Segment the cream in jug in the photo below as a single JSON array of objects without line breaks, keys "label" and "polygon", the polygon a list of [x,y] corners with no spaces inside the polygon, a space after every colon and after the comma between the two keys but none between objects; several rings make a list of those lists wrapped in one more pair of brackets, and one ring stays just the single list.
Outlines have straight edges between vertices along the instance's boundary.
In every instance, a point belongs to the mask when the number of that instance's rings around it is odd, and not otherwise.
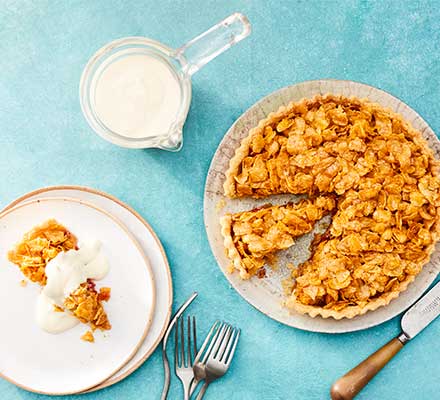
[{"label": "cream in jug", "polygon": [[123,58],[120,58],[109,65],[100,75],[96,83],[95,100],[96,111],[98,116],[111,130],[129,138],[142,138],[168,132],[178,113],[181,102],[181,89],[175,74],[165,62],[149,54],[138,54]]}]

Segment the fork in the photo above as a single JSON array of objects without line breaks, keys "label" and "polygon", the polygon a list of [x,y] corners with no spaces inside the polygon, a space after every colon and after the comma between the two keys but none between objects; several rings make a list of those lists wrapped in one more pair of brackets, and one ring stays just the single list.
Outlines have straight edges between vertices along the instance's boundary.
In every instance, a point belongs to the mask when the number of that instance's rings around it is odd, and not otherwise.
[{"label": "fork", "polygon": [[166,331],[162,343],[162,353],[164,372],[164,381],[162,393],[161,400],[167,400],[171,377],[170,374],[170,369],[169,362],[167,354],[167,348],[168,340],[173,329],[175,329],[175,326],[178,319],[185,311],[191,304],[197,296],[197,292],[194,292],[179,308],[176,312],[172,318]]},{"label": "fork", "polygon": [[[240,334],[240,329],[234,328],[229,324],[216,321],[210,331],[194,361],[194,370],[195,376],[199,379],[204,379],[205,382],[197,396],[197,400],[202,399],[210,383],[224,375],[228,370],[235,352]],[[203,352],[208,345],[206,353]]]},{"label": "fork", "polygon": [[190,389],[194,380],[193,363],[195,357],[197,353],[196,332],[196,321],[194,316],[191,324],[191,317],[188,316],[187,329],[187,338],[185,342],[184,319],[182,316],[177,320],[175,328],[175,358],[174,356],[175,373],[182,383],[184,392],[184,400],[189,400],[190,394]]}]

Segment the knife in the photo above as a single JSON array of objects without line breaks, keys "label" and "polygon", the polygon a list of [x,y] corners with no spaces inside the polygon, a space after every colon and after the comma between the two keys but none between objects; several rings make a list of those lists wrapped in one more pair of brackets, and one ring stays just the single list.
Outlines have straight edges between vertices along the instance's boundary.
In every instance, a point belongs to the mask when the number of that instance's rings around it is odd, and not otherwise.
[{"label": "knife", "polygon": [[436,317],[440,315],[440,281],[430,290],[416,303],[406,311],[401,320],[402,333],[393,339],[354,368],[338,380],[332,385],[330,393],[332,400],[351,400],[403,347],[407,343],[431,323]]}]

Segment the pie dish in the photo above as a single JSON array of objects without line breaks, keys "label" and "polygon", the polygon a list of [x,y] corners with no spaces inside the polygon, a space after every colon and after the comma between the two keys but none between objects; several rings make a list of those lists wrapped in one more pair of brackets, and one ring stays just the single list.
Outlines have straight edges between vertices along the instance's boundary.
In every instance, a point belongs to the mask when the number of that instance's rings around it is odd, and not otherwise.
[{"label": "pie dish", "polygon": [[[255,197],[264,198],[283,193],[317,195],[332,194],[336,196],[336,212],[325,234],[315,239],[310,259],[294,270],[288,295],[285,305],[294,310],[314,316],[350,318],[387,304],[405,290],[429,259],[439,235],[439,198],[440,182],[437,171],[438,165],[430,149],[420,133],[398,114],[366,99],[331,95],[320,95],[281,108],[261,121],[242,142],[231,160],[224,185],[225,195],[232,198]],[[231,259],[231,234],[223,225],[222,231],[227,254]]]}]

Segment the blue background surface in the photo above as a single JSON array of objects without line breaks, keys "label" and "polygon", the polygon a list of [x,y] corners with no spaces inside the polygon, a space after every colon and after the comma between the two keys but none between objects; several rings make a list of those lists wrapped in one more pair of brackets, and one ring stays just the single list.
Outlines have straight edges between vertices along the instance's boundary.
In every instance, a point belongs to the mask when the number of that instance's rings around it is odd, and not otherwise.
[{"label": "blue background surface", "polygon": [[[231,288],[216,264],[209,247],[203,225],[203,189],[209,163],[223,135],[238,116],[261,97],[283,86],[309,79],[332,78],[355,80],[379,87],[400,98],[421,114],[436,132],[440,132],[440,65],[438,47],[440,40],[440,9],[437,2],[417,1],[302,1],[280,2],[259,0],[230,2],[222,1],[123,1],[119,0],[85,1],[0,0],[0,207],[31,190],[48,185],[71,184],[86,185],[109,192],[131,205],[149,221],[160,237],[169,256],[174,283],[175,305],[179,304],[195,289],[201,294],[191,310],[197,315],[202,336],[216,318],[222,318],[242,327],[243,334],[231,372],[207,391],[206,399],[326,399],[332,382],[399,332],[399,318],[364,332],[339,335],[310,333],[286,327],[264,316],[250,306]],[[157,39],[173,47],[177,47],[236,10],[248,15],[254,30],[250,37],[214,61],[194,76],[192,105],[185,129],[185,145],[177,154],[156,150],[127,150],[109,144],[93,133],[82,116],[78,99],[78,85],[82,69],[91,55],[105,43],[124,36],[141,35]],[[362,399],[438,399],[440,370],[439,355],[440,321],[437,320],[393,360],[357,398]],[[157,399],[161,393],[163,376],[160,353],[156,352],[141,368],[121,383],[99,392],[70,399]],[[0,400],[41,399],[45,396],[28,393],[1,379]],[[170,393],[171,400],[181,398],[180,385],[175,378]]]}]

